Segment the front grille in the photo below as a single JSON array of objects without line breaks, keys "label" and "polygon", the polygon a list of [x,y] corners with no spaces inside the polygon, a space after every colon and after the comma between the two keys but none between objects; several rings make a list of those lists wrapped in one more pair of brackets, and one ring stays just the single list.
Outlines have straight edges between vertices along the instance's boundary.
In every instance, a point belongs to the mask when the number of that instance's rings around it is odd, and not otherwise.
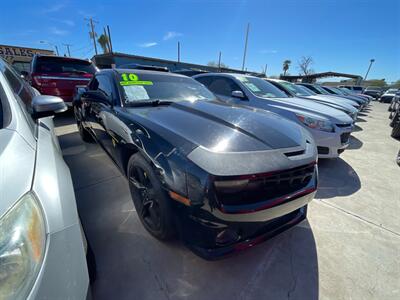
[{"label": "front grille", "polygon": [[344,144],[348,143],[349,139],[351,133],[349,132],[347,133],[345,133],[341,134],[340,139],[341,139],[341,143]]},{"label": "front grille", "polygon": [[344,128],[350,127],[353,125],[351,123],[347,123],[345,124],[336,124],[337,127]]},{"label": "front grille", "polygon": [[230,190],[225,188],[218,188],[215,182],[215,189],[217,200],[220,204],[228,206],[248,205],[275,199],[293,193],[302,189],[308,185],[315,171],[315,164],[312,164],[303,166],[284,171],[280,171],[263,174],[248,175],[235,177],[226,177],[221,181],[218,177],[215,181],[225,182],[230,182],[248,180],[246,184],[238,190],[236,187]]},{"label": "front grille", "polygon": [[329,149],[328,147],[318,146],[317,149],[318,154],[326,155],[329,154]]}]

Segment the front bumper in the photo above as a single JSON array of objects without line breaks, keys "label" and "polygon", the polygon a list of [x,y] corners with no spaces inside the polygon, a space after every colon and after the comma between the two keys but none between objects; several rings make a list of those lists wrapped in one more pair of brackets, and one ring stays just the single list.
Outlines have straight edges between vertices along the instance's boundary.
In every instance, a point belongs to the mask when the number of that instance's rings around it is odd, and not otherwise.
[{"label": "front bumper", "polygon": [[80,226],[78,223],[61,231],[51,234],[47,238],[47,245],[45,254],[41,269],[28,297],[28,300],[39,299],[86,299],[89,287],[89,279]]},{"label": "front bumper", "polygon": [[341,128],[339,127],[335,127],[335,132],[326,132],[318,130],[310,130],[317,146],[318,152],[318,158],[336,158],[348,147],[349,143],[349,136],[352,131],[352,127]]},{"label": "front bumper", "polygon": [[210,208],[208,202],[199,208],[186,207],[181,204],[178,209],[178,226],[181,237],[185,244],[195,253],[201,257],[210,260],[221,258],[256,245],[289,228],[294,226],[306,218],[307,204],[313,199],[316,192],[317,178],[317,170],[315,170],[313,177],[305,188],[301,190],[278,199],[274,199],[270,202],[272,206],[264,209],[248,212],[248,211],[236,213],[225,213],[219,208]]}]

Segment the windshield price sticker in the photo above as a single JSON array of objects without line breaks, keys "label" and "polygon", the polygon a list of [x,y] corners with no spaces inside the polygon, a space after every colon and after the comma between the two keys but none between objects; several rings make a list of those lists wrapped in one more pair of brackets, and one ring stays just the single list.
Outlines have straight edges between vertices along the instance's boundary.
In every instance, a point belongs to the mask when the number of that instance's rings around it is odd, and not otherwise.
[{"label": "windshield price sticker", "polygon": [[130,73],[124,73],[122,74],[121,75],[122,81],[120,81],[120,85],[122,86],[137,85],[153,85],[153,82],[151,81],[141,81],[136,74]]}]

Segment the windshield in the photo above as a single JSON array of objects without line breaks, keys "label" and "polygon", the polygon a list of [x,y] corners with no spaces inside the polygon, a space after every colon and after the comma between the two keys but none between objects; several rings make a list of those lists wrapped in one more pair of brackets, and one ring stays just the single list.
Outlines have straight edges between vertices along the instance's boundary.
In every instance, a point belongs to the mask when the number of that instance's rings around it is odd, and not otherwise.
[{"label": "windshield", "polygon": [[43,73],[65,73],[88,74],[95,74],[96,70],[92,63],[88,61],[80,60],[75,60],[67,58],[51,57],[38,57],[36,63],[34,72]]},{"label": "windshield", "polygon": [[249,91],[258,97],[267,98],[288,98],[288,96],[272,84],[262,79],[255,77],[240,75],[236,75],[235,78],[239,80]]},{"label": "windshield", "polygon": [[138,102],[148,102],[160,100],[161,101],[178,101],[185,100],[189,101],[204,100],[215,100],[216,98],[213,93],[212,93],[202,85],[193,79],[188,77],[184,77],[165,74],[153,74],[139,73],[141,74],[127,72],[120,74],[118,79],[124,95],[124,101],[127,105],[131,104],[133,105]]},{"label": "windshield", "polygon": [[279,84],[280,84],[285,88],[293,93],[297,96],[310,96],[314,94],[310,91],[306,89],[301,86],[298,86],[292,83],[283,81],[280,81]]},{"label": "windshield", "polygon": [[329,93],[321,87],[317,85],[313,85],[313,86],[316,90],[320,92],[320,94],[330,95],[329,94]]}]

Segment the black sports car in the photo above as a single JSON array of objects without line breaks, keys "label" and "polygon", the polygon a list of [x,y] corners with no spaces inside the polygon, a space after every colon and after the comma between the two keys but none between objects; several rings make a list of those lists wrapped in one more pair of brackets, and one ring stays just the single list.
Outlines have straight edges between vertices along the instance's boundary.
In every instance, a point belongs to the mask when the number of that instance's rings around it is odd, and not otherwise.
[{"label": "black sports car", "polygon": [[74,112],[82,139],[86,141],[97,141],[128,179],[132,198],[142,224],[155,238],[168,239],[177,233],[194,252],[205,258],[217,258],[254,245],[298,223],[306,217],[307,205],[313,198],[317,184],[316,148],[308,132],[297,125],[275,114],[250,108],[232,106],[217,100],[214,95],[201,84],[186,76],[164,72],[115,69],[99,71],[85,90],[79,89],[81,93],[74,102]]}]

